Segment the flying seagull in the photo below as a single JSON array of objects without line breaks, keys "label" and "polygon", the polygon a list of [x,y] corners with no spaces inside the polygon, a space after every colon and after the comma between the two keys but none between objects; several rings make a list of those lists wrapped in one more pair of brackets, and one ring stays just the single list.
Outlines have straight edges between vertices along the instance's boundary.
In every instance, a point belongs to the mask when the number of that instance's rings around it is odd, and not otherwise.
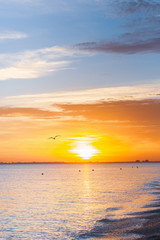
[{"label": "flying seagull", "polygon": [[61,135],[57,135],[54,137],[50,137],[47,139],[53,139],[54,140]]}]

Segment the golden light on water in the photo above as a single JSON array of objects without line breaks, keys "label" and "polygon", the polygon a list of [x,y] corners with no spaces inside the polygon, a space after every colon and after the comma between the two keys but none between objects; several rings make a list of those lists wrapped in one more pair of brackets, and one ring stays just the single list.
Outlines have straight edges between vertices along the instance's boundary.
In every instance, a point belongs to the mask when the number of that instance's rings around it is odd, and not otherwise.
[{"label": "golden light on water", "polygon": [[96,156],[99,152],[99,150],[94,147],[91,143],[92,141],[94,141],[89,138],[85,137],[80,137],[82,138],[78,138],[73,144],[74,147],[70,150],[70,152],[75,153],[77,156],[82,158],[83,159],[90,159],[92,157]]}]

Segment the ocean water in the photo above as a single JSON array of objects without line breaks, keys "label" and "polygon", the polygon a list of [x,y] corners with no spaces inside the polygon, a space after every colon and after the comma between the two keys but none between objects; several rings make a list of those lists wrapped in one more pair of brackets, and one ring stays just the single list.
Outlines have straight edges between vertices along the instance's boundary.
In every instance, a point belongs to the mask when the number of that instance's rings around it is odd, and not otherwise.
[{"label": "ocean water", "polygon": [[[135,223],[132,217],[135,212],[140,212],[158,200],[158,192],[160,188],[159,182],[160,180],[160,163],[128,163],[118,164],[114,164],[12,164],[0,165],[0,239],[16,240],[23,239],[31,240],[32,239],[40,240],[55,239],[60,240],[67,239],[71,240],[92,239],[96,240],[105,238],[106,239],[138,239],[137,236],[127,234],[126,229],[138,226],[144,223],[140,221]],[[124,221],[116,225],[117,220],[129,218],[133,224],[129,224]],[[123,227],[123,238],[119,236],[120,232]]]}]

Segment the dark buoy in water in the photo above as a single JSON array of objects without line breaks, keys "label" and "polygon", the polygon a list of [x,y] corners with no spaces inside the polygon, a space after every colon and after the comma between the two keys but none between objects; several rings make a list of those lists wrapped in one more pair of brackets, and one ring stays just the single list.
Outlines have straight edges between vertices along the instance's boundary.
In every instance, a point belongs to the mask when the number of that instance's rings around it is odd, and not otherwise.
[{"label": "dark buoy in water", "polygon": [[41,173],[41,175],[44,175],[44,173]]}]

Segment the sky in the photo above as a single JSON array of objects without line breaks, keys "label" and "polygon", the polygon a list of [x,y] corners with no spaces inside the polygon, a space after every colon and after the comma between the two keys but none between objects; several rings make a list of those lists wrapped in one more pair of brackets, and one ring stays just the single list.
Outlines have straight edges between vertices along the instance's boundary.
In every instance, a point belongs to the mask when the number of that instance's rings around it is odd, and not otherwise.
[{"label": "sky", "polygon": [[[160,66],[160,0],[154,0],[13,0],[0,1],[0,157],[0,162],[111,162],[143,160],[160,161],[160,153],[159,149],[160,143]],[[59,135],[55,140],[48,137]]]}]

